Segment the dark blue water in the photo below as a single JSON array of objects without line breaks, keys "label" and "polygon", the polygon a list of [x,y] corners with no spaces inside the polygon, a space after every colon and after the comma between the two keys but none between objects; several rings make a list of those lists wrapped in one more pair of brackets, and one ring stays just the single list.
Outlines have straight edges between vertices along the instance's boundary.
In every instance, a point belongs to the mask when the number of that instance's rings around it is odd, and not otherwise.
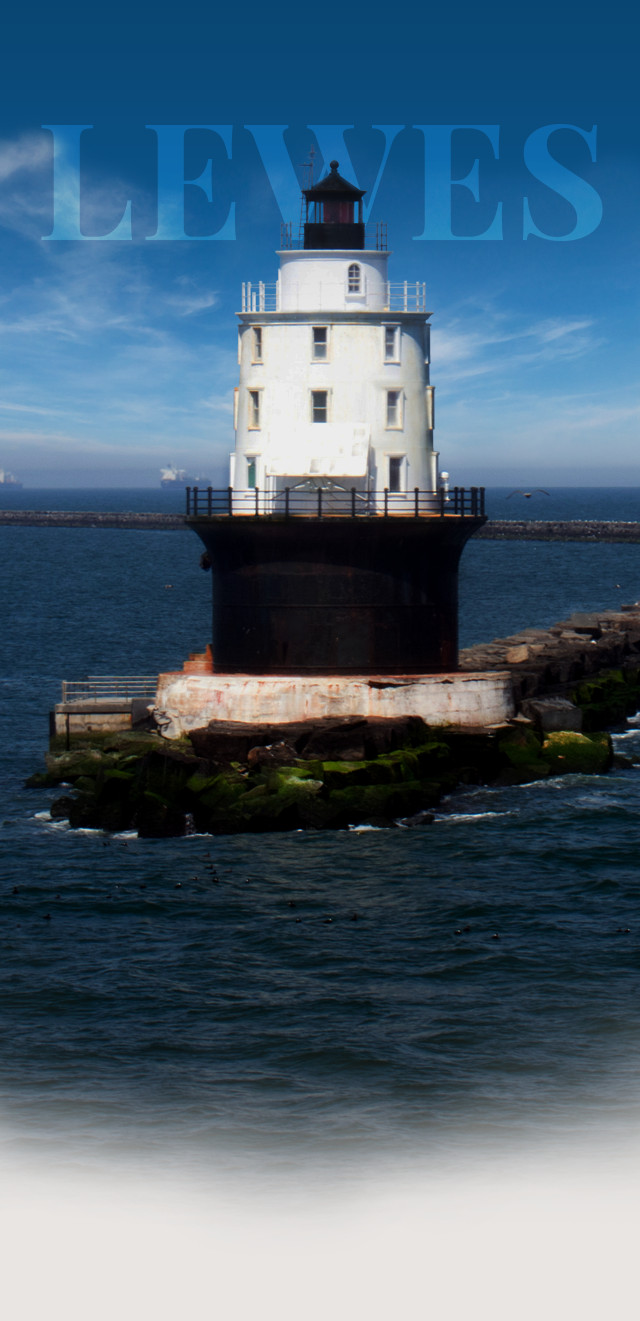
[{"label": "dark blue water", "polygon": [[[601,778],[570,777],[521,788],[468,791],[449,799],[431,829],[150,841],[69,831],[47,820],[48,793],[21,788],[46,749],[47,712],[58,697],[60,679],[91,673],[147,673],[174,667],[208,640],[209,580],[198,568],[200,546],[193,533],[0,528],[3,557],[0,878],[0,1109],[21,1141],[38,1149],[50,1142],[99,1151],[108,1144],[203,1165],[221,1160],[220,1151],[319,1154],[350,1164],[386,1151],[444,1148],[501,1135],[610,1122],[634,1109],[640,1083],[640,949],[638,837],[640,771],[629,768]],[[479,542],[465,551],[461,584],[461,638],[466,644],[564,617],[574,609],[613,606],[640,596],[640,547]],[[555,517],[638,517],[640,492],[557,494]],[[46,492],[39,507],[161,508],[155,493]],[[620,747],[640,751],[640,733],[632,726],[620,734]],[[205,879],[208,855],[218,868],[218,883]]]}]

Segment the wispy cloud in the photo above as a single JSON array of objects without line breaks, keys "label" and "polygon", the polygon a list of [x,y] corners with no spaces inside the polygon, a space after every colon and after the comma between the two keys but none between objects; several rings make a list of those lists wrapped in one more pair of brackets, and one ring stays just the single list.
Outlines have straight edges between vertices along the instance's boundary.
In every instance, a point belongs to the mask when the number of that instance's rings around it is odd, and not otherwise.
[{"label": "wispy cloud", "polygon": [[0,182],[5,182],[15,176],[41,170],[42,166],[50,162],[51,150],[43,133],[24,135],[13,142],[0,142]]},{"label": "wispy cloud", "polygon": [[433,328],[433,350],[434,368],[442,380],[453,383],[479,376],[493,376],[513,380],[513,372],[544,366],[562,359],[578,358],[592,352],[603,343],[602,337],[594,334],[594,322],[589,319],[556,319],[527,323],[521,313],[510,313],[487,308],[473,316],[457,317]]}]

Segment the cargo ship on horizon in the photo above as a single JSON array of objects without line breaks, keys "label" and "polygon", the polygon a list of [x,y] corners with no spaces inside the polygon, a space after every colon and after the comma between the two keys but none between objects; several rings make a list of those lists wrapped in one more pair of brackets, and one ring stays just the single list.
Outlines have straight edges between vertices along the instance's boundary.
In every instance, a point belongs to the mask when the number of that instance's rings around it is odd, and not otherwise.
[{"label": "cargo ship on horizon", "polygon": [[184,488],[188,486],[201,486],[205,487],[211,484],[209,478],[198,476],[192,476],[184,469],[176,467],[173,463],[160,469],[160,484],[162,488]]},{"label": "cargo ship on horizon", "polygon": [[14,489],[23,489],[23,483],[7,470],[0,468],[0,487],[10,487]]}]

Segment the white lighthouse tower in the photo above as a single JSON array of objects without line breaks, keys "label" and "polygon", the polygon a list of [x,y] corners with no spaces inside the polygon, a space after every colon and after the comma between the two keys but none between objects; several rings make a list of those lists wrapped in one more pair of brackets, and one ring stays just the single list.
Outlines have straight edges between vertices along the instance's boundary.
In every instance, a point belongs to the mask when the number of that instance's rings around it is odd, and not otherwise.
[{"label": "white lighthouse tower", "polygon": [[385,227],[377,226],[376,247],[366,247],[362,210],[363,192],[340,176],[337,161],[331,161],[330,174],[304,192],[306,211],[302,246],[297,248],[286,231],[276,284],[244,284],[239,326],[239,379],[235,410],[236,442],[229,475],[235,506],[254,508],[257,492],[262,513],[278,507],[285,491],[304,492],[320,489],[327,493],[356,492],[358,500],[401,507],[419,489],[423,498],[437,491],[437,455],[433,448],[434,402],[429,377],[429,323],[423,283],[389,283]]},{"label": "white lighthouse tower", "polygon": [[429,381],[429,322],[423,284],[390,284],[385,235],[379,225],[375,245],[365,246],[361,191],[340,176],[335,160],[327,176],[304,192],[306,207],[301,247],[287,233],[282,241],[277,283],[244,284],[239,326],[240,377],[236,397],[236,442],[226,491],[187,489],[187,522],[202,540],[212,580],[212,631],[207,654],[187,664],[187,673],[162,676],[156,710],[174,734],[221,719],[240,723],[418,715],[429,724],[492,725],[514,712],[509,673],[457,674],[458,565],[466,541],[486,522],[482,488],[448,490],[439,482],[433,440],[433,391]]}]

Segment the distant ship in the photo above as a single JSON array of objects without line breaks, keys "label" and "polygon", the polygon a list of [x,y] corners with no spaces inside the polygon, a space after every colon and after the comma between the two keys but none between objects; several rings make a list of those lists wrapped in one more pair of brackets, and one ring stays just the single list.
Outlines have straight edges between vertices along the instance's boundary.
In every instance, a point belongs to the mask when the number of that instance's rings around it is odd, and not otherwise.
[{"label": "distant ship", "polygon": [[210,485],[210,479],[206,477],[196,476],[191,475],[184,469],[178,468],[173,464],[160,469],[160,483],[163,488],[194,486],[206,487]]},{"label": "distant ship", "polygon": [[23,483],[19,480],[10,472],[0,468],[0,486],[11,487],[15,489],[22,489]]}]

